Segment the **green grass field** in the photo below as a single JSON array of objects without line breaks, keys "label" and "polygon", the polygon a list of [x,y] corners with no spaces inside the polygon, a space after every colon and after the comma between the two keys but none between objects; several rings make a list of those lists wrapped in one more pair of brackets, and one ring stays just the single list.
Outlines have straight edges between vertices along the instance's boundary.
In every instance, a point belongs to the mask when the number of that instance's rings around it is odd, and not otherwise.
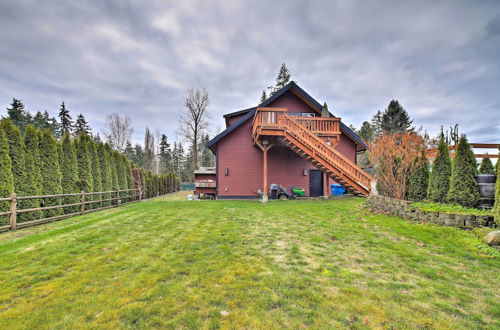
[{"label": "green grass field", "polygon": [[0,329],[58,328],[63,329],[92,328],[373,328],[441,328],[445,329],[500,328],[500,258],[497,251],[481,243],[478,233],[451,228],[411,223],[396,217],[371,214],[364,209],[360,198],[325,201],[282,201],[263,204],[252,201],[184,201],[183,197],[170,197],[137,203],[0,235]]}]

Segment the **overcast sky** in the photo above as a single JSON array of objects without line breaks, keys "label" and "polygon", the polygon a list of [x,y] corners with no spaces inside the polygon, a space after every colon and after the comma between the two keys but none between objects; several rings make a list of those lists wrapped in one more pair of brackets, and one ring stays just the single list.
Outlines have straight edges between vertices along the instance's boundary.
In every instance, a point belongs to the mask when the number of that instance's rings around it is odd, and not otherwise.
[{"label": "overcast sky", "polygon": [[135,127],[134,140],[142,142],[145,126],[166,133],[171,141],[176,139],[178,114],[183,108],[186,89],[190,87],[206,87],[210,95],[211,131],[223,127],[222,114],[256,105],[264,88],[272,84],[282,62],[286,62],[294,80],[321,103],[326,101],[331,111],[347,124],[359,125],[379,109],[383,110],[392,98],[398,99],[414,119],[414,123],[435,135],[441,125],[460,124],[460,132],[467,133],[471,142],[500,142],[500,1],[351,1],[143,1],[48,1],[0,0],[0,114],[4,114],[12,98],[20,98],[31,112],[47,110],[55,116],[63,99],[73,116],[82,112],[96,131],[101,131],[106,114],[113,112],[131,116]]}]

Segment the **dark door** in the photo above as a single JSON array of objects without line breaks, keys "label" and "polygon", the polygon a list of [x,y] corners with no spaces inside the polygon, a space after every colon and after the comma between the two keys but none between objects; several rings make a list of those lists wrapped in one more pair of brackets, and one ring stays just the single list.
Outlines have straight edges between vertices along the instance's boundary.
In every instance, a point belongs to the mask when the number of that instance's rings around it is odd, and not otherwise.
[{"label": "dark door", "polygon": [[318,170],[311,170],[309,171],[310,191],[310,195],[311,197],[315,197],[322,196],[323,194],[323,175],[322,171]]}]

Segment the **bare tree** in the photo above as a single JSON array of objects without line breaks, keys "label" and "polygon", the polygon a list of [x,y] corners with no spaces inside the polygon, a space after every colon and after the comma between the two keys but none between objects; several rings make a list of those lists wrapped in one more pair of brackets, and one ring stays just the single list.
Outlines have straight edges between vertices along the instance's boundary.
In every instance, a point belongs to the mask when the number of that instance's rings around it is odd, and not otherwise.
[{"label": "bare tree", "polygon": [[193,154],[193,164],[194,169],[197,169],[199,164],[198,160],[199,154],[199,150],[198,145],[203,131],[207,126],[207,108],[210,103],[208,93],[208,92],[204,87],[202,90],[189,88],[187,92],[185,104],[185,111],[181,114],[180,123],[180,133],[191,143]]},{"label": "bare tree", "polygon": [[113,149],[123,152],[125,148],[127,141],[130,141],[134,130],[131,124],[131,120],[129,116],[125,116],[121,117],[118,113],[112,113],[106,116],[105,134],[107,141]]}]

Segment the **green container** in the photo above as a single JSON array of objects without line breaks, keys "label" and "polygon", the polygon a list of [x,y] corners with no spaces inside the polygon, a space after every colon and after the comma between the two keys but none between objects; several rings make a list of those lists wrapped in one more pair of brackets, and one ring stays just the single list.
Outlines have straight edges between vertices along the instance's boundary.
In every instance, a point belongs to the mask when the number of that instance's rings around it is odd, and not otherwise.
[{"label": "green container", "polygon": [[298,197],[305,197],[305,190],[303,188],[299,187],[295,187],[290,190],[292,190],[292,194]]}]

